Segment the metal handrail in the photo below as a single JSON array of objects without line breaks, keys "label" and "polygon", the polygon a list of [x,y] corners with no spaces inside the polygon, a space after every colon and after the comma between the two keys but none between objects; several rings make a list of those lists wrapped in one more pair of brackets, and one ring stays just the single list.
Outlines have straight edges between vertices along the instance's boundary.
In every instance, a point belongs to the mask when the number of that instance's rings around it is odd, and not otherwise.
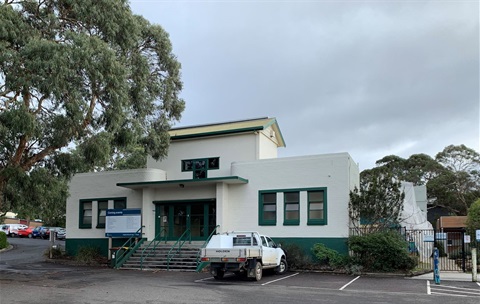
[{"label": "metal handrail", "polygon": [[216,231],[220,226],[221,225],[217,225],[212,231],[205,242],[203,244],[199,250],[197,254],[197,260],[196,258],[197,267],[196,272],[200,272],[208,263],[202,262],[200,264],[200,257],[201,249],[205,248],[208,243]]},{"label": "metal handrail", "polygon": [[[191,230],[189,229],[187,229],[180,237],[171,248],[168,253],[167,258],[167,271],[169,271],[170,262],[173,257],[179,252],[187,240],[188,239],[183,240],[183,238],[188,237],[189,239],[189,243],[191,243]],[[176,247],[178,243],[178,248],[172,255],[172,249],[173,251]]]},{"label": "metal handrail", "polygon": [[142,233],[142,230],[144,226],[142,226],[136,231],[134,236],[130,237],[120,248],[115,251],[115,257],[114,268],[117,269],[121,267],[124,263],[143,242],[145,240],[142,238],[138,241],[137,242],[138,236],[135,236]]},{"label": "metal handrail", "polygon": [[[167,242],[167,233],[166,228],[162,228],[161,230],[150,243],[147,247],[142,250],[141,258],[140,259],[140,269],[143,269],[143,262],[151,253],[155,251],[158,245],[159,244],[164,241]],[[148,250],[152,244],[153,244],[153,248],[149,250]],[[165,232],[163,237],[161,237],[161,233]],[[146,251],[146,256],[144,256],[144,255]]]}]

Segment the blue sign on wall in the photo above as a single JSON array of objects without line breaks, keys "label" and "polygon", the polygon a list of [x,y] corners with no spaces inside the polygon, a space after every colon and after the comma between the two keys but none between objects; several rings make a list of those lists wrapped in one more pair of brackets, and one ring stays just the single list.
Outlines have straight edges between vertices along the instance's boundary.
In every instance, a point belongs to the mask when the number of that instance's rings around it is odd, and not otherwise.
[{"label": "blue sign on wall", "polygon": [[105,237],[141,237],[141,209],[107,209],[106,216],[106,222]]}]

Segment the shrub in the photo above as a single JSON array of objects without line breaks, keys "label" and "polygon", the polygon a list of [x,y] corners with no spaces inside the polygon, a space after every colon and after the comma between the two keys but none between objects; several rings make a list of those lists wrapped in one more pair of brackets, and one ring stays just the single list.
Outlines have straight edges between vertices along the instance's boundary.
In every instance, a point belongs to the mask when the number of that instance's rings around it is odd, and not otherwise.
[{"label": "shrub", "polygon": [[354,236],[350,237],[348,242],[349,248],[353,253],[353,258],[354,264],[360,265],[366,270],[371,271],[388,272],[401,270],[402,271],[409,271],[416,267],[416,260],[409,255],[407,248],[408,248],[408,244],[400,234],[393,232],[379,232],[362,236]]},{"label": "shrub", "polygon": [[311,268],[312,266],[312,260],[310,256],[306,255],[304,250],[302,248],[295,244],[285,244],[281,246],[284,251],[285,251],[287,259],[287,263],[290,269],[304,269]]},{"label": "shrub", "polygon": [[0,249],[3,249],[8,247],[9,243],[7,241],[7,237],[5,232],[1,231],[0,232]]},{"label": "shrub", "polygon": [[348,263],[348,256],[341,255],[335,250],[331,249],[320,243],[316,243],[311,250],[322,266],[323,265],[327,265],[333,268],[345,267]]},{"label": "shrub", "polygon": [[91,264],[95,262],[100,259],[101,259],[100,250],[98,247],[84,246],[85,247],[80,247],[77,254],[76,259],[79,262],[87,264]]}]

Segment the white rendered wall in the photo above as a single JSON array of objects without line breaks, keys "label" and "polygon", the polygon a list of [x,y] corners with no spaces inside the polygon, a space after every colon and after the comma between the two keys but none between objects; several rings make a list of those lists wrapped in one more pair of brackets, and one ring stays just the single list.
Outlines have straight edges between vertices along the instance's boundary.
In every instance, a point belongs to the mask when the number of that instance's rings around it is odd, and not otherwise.
[{"label": "white rendered wall", "polygon": [[[349,231],[348,203],[349,199],[349,191],[359,179],[353,175],[358,172],[358,168],[347,153],[286,158],[267,160],[262,160],[254,162],[240,162],[232,164],[232,174],[244,177],[250,181],[245,185],[229,185],[228,215],[223,220],[222,231],[239,230],[256,230],[275,237],[348,237]],[[266,190],[306,188],[318,188],[327,187],[327,225],[307,225],[307,193],[302,191],[300,195],[300,224],[296,226],[283,226],[283,198],[282,194],[277,194],[277,224],[273,226],[258,226],[258,194],[260,190]]]},{"label": "white rendered wall", "polygon": [[149,157],[147,161],[147,167],[161,169],[167,171],[167,180],[188,179],[192,179],[193,172],[181,172],[181,161],[191,159],[218,157],[220,158],[220,170],[208,170],[208,177],[222,177],[231,175],[230,169],[232,162],[241,161],[254,161],[260,158],[277,158],[277,148],[276,143],[272,140],[267,138],[262,132],[256,134],[252,133],[224,136],[172,141],[167,158],[158,162]]},{"label": "white rendered wall", "polygon": [[[138,169],[136,170],[124,170],[89,173],[78,174],[73,177],[70,183],[70,196],[67,201],[66,212],[66,227],[70,238],[101,238],[105,237],[105,228],[95,228],[98,220],[98,202],[94,200],[92,203],[92,228],[88,229],[79,229],[79,213],[80,199],[93,199],[127,197],[127,208],[141,208],[145,211],[144,204],[144,200],[142,196],[142,190],[133,190],[116,186],[117,183],[127,182],[150,181],[165,180],[165,172],[157,169]],[[108,208],[113,208],[113,200],[109,200],[108,204]]]}]

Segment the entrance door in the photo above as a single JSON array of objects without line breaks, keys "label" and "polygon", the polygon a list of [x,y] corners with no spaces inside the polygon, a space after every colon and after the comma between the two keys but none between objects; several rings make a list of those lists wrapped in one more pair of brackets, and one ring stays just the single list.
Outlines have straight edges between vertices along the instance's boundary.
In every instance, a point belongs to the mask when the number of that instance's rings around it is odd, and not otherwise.
[{"label": "entrance door", "polygon": [[156,203],[156,236],[162,231],[162,236],[166,235],[168,240],[177,240],[188,228],[190,231],[192,240],[205,240],[216,226],[215,202],[210,201],[208,202],[174,202]]}]

